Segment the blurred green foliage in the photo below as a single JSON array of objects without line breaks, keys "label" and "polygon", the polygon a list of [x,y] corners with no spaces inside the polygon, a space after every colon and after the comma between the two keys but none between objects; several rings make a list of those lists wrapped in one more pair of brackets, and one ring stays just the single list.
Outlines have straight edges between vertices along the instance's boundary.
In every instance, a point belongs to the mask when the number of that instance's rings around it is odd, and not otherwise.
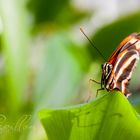
[{"label": "blurred green foliage", "polygon": [[68,3],[69,5],[69,0],[58,0],[54,1],[48,0],[30,0],[30,2],[28,4],[29,8],[35,15],[35,21],[36,23],[49,22],[54,22],[59,14],[61,12],[63,8],[67,7]]},{"label": "blurred green foliage", "polygon": [[[82,76],[87,70],[88,66],[90,62],[90,59],[87,52],[86,52],[85,48],[81,48],[77,46],[71,41],[66,33],[60,33],[50,37],[46,42],[47,42],[47,48],[44,49],[44,56],[40,65],[40,70],[38,74],[38,79],[35,81],[37,82],[35,88],[36,94],[36,101],[34,102],[39,103],[37,102],[40,98],[40,105],[42,104],[48,107],[48,106],[53,107],[63,106],[65,104],[69,103],[72,98],[74,99],[78,88],[78,82],[82,80]],[[46,95],[43,94],[46,93]]]},{"label": "blurred green foliage", "polygon": [[58,28],[65,29],[65,27],[70,27],[77,22],[85,17],[92,15],[88,12],[77,9],[72,5],[70,0],[57,0],[53,1],[49,0],[30,0],[28,4],[28,9],[34,14],[36,27],[40,25],[41,23],[41,26],[46,26],[44,27],[49,29],[47,30],[52,30],[49,28],[54,28],[52,29]]},{"label": "blurred green foliage", "polygon": [[[81,44],[76,41],[78,37],[76,32],[79,32],[79,26],[96,15],[96,8],[92,12],[76,7],[72,1],[56,0],[58,1],[46,0],[1,0],[0,3],[0,138],[5,140],[10,138],[11,140],[22,139],[35,139],[39,140],[46,139],[45,132],[40,124],[36,114],[39,109],[46,107],[57,107],[75,104],[80,102],[84,102],[89,91],[88,80],[93,77],[96,79],[100,80],[101,73],[100,69],[101,59],[99,55],[95,50],[95,49],[89,46],[89,42],[83,42],[84,38],[80,40]],[[107,25],[100,27],[97,31],[92,33],[92,39],[95,44],[107,59],[112,52],[124,37],[133,32],[138,32],[140,27],[140,13],[138,10],[136,13],[119,18]],[[135,92],[139,93],[140,82],[138,78],[139,71],[136,70],[131,86],[132,93]],[[140,110],[140,101],[136,101],[137,97],[133,96],[130,101]],[[98,86],[94,84],[92,90],[94,95]],[[75,33],[75,28],[78,28]]]},{"label": "blurred green foliage", "polygon": [[[140,14],[139,12],[137,13],[123,17],[112,23],[103,27],[96,32],[92,38],[95,44],[103,54],[106,58],[107,59],[116,48],[122,40],[130,34],[135,32],[139,32],[140,30]],[[95,49],[91,47],[88,47],[89,51],[90,54],[91,52],[91,56],[98,59],[99,56],[100,58],[100,55],[95,55],[97,54]],[[104,51],[107,50],[109,51]]]}]

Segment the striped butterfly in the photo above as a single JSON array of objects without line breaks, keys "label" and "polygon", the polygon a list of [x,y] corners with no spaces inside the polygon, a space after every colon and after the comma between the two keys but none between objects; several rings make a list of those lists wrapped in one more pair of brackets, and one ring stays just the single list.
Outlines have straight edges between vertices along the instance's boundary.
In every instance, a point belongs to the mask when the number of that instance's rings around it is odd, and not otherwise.
[{"label": "striped butterfly", "polygon": [[[103,90],[106,89],[107,91],[111,91],[115,89],[116,89],[122,92],[127,97],[131,95],[131,94],[128,89],[128,85],[132,75],[132,73],[139,59],[140,53],[140,34],[138,33],[133,33],[124,39],[119,45],[113,53],[108,60],[108,61],[103,64],[102,65],[102,73],[101,82],[96,82],[96,81],[91,79],[91,80],[97,83],[101,84],[101,88],[97,90],[97,94],[99,90]],[[86,35],[83,31],[82,28],[81,30],[83,33],[85,35],[92,45],[94,45],[93,44]],[[97,51],[99,52],[99,50],[94,46]],[[101,52],[100,54],[102,55]]]}]

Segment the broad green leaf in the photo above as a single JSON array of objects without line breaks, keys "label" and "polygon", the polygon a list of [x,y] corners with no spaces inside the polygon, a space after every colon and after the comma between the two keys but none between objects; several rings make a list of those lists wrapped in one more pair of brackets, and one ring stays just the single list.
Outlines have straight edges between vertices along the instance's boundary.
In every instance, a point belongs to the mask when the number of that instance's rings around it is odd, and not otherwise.
[{"label": "broad green leaf", "polygon": [[99,98],[98,98],[94,101],[81,105],[68,108],[52,110],[48,109],[45,109],[39,112],[39,116],[43,125],[45,129],[49,140],[127,140],[139,140],[140,138],[140,118],[131,105],[125,96],[119,92],[111,92]]}]

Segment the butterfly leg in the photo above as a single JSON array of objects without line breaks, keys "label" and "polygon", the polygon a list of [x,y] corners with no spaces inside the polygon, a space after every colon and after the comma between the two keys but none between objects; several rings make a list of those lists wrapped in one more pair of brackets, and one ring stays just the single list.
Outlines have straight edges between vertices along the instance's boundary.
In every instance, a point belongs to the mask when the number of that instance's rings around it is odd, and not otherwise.
[{"label": "butterfly leg", "polygon": [[127,98],[131,96],[133,94],[127,89],[126,89],[124,94]]},{"label": "butterfly leg", "polygon": [[99,82],[93,79],[88,80],[96,83],[99,84],[101,84],[101,82]]},{"label": "butterfly leg", "polygon": [[91,79],[89,81],[89,91],[88,98],[87,96],[86,102],[89,102],[90,99],[92,99],[92,95],[93,95],[91,92],[91,82],[98,83],[96,84],[100,84],[102,83],[95,81],[97,80]]},{"label": "butterfly leg", "polygon": [[104,88],[103,88],[99,88],[101,89],[97,89],[96,96],[97,98],[99,91],[104,90]]}]

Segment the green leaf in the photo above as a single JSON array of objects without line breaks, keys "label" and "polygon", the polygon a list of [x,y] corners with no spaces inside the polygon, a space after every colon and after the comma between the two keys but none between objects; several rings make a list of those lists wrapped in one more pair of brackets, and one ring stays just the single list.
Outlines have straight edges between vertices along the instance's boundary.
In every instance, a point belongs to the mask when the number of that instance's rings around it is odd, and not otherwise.
[{"label": "green leaf", "polygon": [[69,108],[59,109],[53,110],[45,109],[39,112],[39,116],[44,127],[47,133],[48,139],[51,140],[126,140],[124,139],[131,140],[136,140],[140,139],[140,118],[133,108],[132,107],[127,99],[124,95],[119,92],[112,92],[110,93],[105,95],[89,103]]}]

